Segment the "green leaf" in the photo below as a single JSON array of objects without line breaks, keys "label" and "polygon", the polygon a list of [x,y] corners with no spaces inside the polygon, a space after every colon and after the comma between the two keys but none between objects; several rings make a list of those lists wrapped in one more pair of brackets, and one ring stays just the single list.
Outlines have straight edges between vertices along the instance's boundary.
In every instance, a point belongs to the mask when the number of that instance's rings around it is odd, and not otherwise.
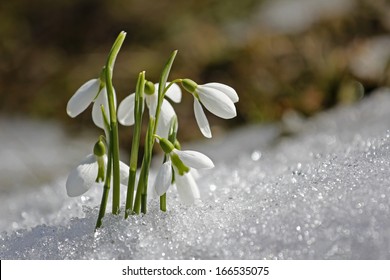
[{"label": "green leaf", "polygon": [[177,50],[173,51],[162,72],[162,74],[160,78],[158,94],[159,94],[159,98],[164,92],[165,88],[168,77],[170,73],[171,69],[172,66],[177,53]]},{"label": "green leaf", "polygon": [[135,105],[134,103],[135,108],[134,112],[135,116],[134,117],[135,121],[133,138],[132,145],[131,154],[130,167],[134,168],[135,170],[137,166],[138,156],[139,145],[140,139],[140,135],[142,119],[143,110],[142,109],[144,101],[143,100],[144,96],[145,80],[145,71],[141,71],[143,72],[140,72],[137,80],[135,96]]},{"label": "green leaf", "polygon": [[177,53],[177,49],[173,51],[164,68],[163,69],[160,79],[158,93],[158,100],[155,115],[155,126],[153,132],[153,134],[155,134],[157,129],[162,103],[164,97],[166,86],[166,85],[170,71]]},{"label": "green leaf", "polygon": [[113,69],[114,67],[115,61],[117,56],[124,41],[126,36],[126,32],[122,31],[121,31],[113,45],[108,56],[107,63],[106,65],[109,71]]},{"label": "green leaf", "polygon": [[135,124],[134,126],[132,143],[130,159],[130,165],[128,185],[126,200],[126,205],[125,218],[127,218],[131,212],[133,208],[134,198],[134,193],[137,167],[141,128],[143,111],[142,109],[144,101],[143,100],[144,96],[145,80],[145,71],[140,72],[137,80],[135,98],[135,107],[134,114]]}]

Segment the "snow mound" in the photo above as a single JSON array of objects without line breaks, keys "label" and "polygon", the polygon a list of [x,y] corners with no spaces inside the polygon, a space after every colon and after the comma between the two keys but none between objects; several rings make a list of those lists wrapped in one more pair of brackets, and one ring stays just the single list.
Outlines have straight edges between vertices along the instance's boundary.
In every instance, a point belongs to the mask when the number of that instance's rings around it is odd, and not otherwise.
[{"label": "snow mound", "polygon": [[202,205],[186,207],[179,203],[174,189],[168,194],[168,213],[159,212],[156,199],[150,202],[148,215],[134,216],[125,221],[122,216],[106,215],[103,228],[94,232],[101,190],[97,188],[91,189],[86,195],[75,199],[67,198],[64,185],[65,178],[61,178],[52,184],[36,189],[6,196],[1,211],[2,227],[3,232],[0,236],[0,259],[390,259],[390,131],[390,90],[384,88],[352,107],[340,107],[320,115],[304,123],[301,132],[289,137],[278,137],[279,128],[254,126],[241,129],[204,147],[203,151],[210,154],[217,164],[213,170],[200,173],[198,180],[201,189]]}]

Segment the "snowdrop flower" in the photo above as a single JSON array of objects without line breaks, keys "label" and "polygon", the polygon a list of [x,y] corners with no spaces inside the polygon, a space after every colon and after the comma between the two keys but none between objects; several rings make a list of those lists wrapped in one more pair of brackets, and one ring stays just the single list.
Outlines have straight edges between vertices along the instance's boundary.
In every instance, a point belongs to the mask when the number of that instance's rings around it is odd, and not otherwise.
[{"label": "snowdrop flower", "polygon": [[200,194],[198,186],[191,172],[188,172],[183,175],[179,175],[175,177],[175,182],[178,193],[180,198],[184,203],[188,205],[196,203],[200,198]]},{"label": "snowdrop flower", "polygon": [[167,192],[168,189],[171,184],[172,180],[172,165],[170,160],[167,160],[166,162],[162,164],[155,179],[154,188],[157,194],[160,196]]},{"label": "snowdrop flower", "polygon": [[[199,190],[195,180],[191,173],[189,169],[184,172],[180,172],[178,168],[174,165],[175,175],[175,182],[180,199],[186,204],[192,204],[196,202],[200,197]],[[171,160],[168,160],[161,166],[155,180],[154,188],[158,196],[160,196],[167,192],[172,183],[172,176],[173,176]],[[213,168],[209,165],[203,168]]]},{"label": "snowdrop flower", "polygon": [[[88,191],[95,183],[101,183],[101,180],[97,181],[98,177],[98,173],[99,167],[98,160],[94,154],[89,154],[84,160],[80,162],[78,166],[71,171],[67,179],[66,183],[66,187],[67,193],[69,197],[76,197],[81,195]],[[121,184],[126,185],[128,180],[129,168],[126,164],[120,161],[120,172]],[[107,166],[107,157],[108,156],[104,155],[104,165]]]},{"label": "snowdrop flower", "polygon": [[[101,110],[101,105],[103,105],[106,113],[109,117],[110,112],[109,111],[108,100],[106,88],[102,83],[100,79],[91,79],[82,85],[70,99],[67,104],[67,113],[70,117],[74,118],[75,117],[87,109],[90,104],[93,103],[92,114],[92,118],[96,126],[100,128],[104,129],[104,124],[102,115]],[[116,103],[115,97],[116,95],[114,93],[114,102]]]},{"label": "snowdrop flower", "polygon": [[[95,145],[93,154],[89,154],[84,160],[80,162],[78,166],[73,169],[69,174],[66,183],[66,190],[69,197],[74,197],[79,196],[83,194],[89,190],[95,183],[101,183],[104,181],[105,177],[107,162],[107,156],[105,153],[105,148],[103,143],[99,140]],[[129,173],[129,167],[124,163],[120,161],[120,172],[121,184],[127,184]]]},{"label": "snowdrop flower", "polygon": [[[84,160],[80,162],[78,166],[72,170],[69,175],[66,182],[66,188],[68,196],[73,197],[79,196],[83,194],[89,190],[95,183],[98,177],[99,164],[97,158],[94,154],[89,154]],[[103,156],[104,163],[105,167],[107,163],[107,156]],[[99,182],[103,182],[100,179]]]},{"label": "snowdrop flower", "polygon": [[[129,126],[134,124],[135,120],[134,117],[135,97],[135,93],[132,93],[121,102],[118,108],[118,121],[123,125]],[[171,104],[164,98],[161,107],[160,115],[157,129],[157,133],[163,137],[167,137],[169,132],[170,124],[172,118],[176,115],[174,110]],[[145,92],[145,102],[149,109],[150,116],[155,116],[156,109],[158,100],[158,95],[156,89],[158,89],[159,85],[158,83],[153,85],[154,84],[150,83],[146,83]],[[168,90],[166,91],[165,96],[172,100],[173,102],[178,103],[181,101],[181,96],[182,96],[180,88],[177,84],[172,84]]]},{"label": "snowdrop flower", "polygon": [[173,144],[166,139],[158,137],[160,145],[168,157],[168,159],[160,168],[155,180],[154,187],[156,193],[160,196],[166,193],[172,182],[172,164],[175,171],[175,180],[179,195],[183,201],[188,204],[192,203],[199,198],[199,191],[195,181],[191,174],[189,173],[190,167],[196,169],[207,169],[215,167],[212,160],[202,153],[196,151],[186,150],[182,151],[174,148]]},{"label": "snowdrop flower", "polygon": [[203,135],[208,138],[212,138],[210,127],[206,116],[201,105],[202,104],[208,111],[217,116],[224,119],[230,119],[236,116],[236,109],[234,103],[238,102],[239,98],[235,90],[229,86],[219,83],[208,83],[200,86],[190,79],[183,79],[182,82],[183,87],[194,96],[194,112],[197,123]]}]

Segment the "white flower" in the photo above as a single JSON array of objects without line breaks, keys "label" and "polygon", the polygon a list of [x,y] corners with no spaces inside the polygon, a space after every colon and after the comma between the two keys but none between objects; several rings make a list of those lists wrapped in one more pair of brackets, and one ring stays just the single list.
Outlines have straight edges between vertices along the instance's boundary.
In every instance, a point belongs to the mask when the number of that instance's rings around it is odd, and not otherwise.
[{"label": "white flower", "polygon": [[[181,201],[188,205],[193,204],[200,199],[200,195],[198,187],[194,178],[191,173],[192,172],[187,172],[182,175],[181,176],[175,167],[175,182],[178,193]],[[160,169],[156,177],[154,188],[159,197],[160,196],[167,192],[171,184],[172,178],[172,168],[171,163],[169,160],[163,164]]]},{"label": "white flower", "polygon": [[208,138],[212,138],[210,127],[206,116],[201,105],[202,104],[208,111],[217,116],[224,119],[231,119],[237,115],[234,103],[238,102],[239,98],[235,90],[229,86],[219,83],[209,83],[202,85],[198,85],[193,81],[185,78],[182,82],[183,86],[194,96],[194,112],[197,123],[203,135]]},{"label": "white flower", "polygon": [[[199,152],[187,150],[188,151],[181,151],[174,148],[168,155],[168,160],[161,166],[156,178],[154,185],[154,188],[157,194],[160,196],[167,192],[172,180],[172,165],[170,157],[177,155],[177,156],[186,166],[191,167],[195,169],[208,169],[214,167],[212,160],[205,155]],[[198,188],[196,183],[194,179],[187,169],[184,173],[177,169],[181,168],[174,165],[175,169],[175,178],[176,184],[178,191],[180,197],[184,203],[189,204],[194,203],[200,197]]]},{"label": "white flower", "polygon": [[212,136],[209,124],[205,114],[200,103],[204,105],[208,111],[219,117],[226,119],[232,118],[236,116],[236,109],[234,103],[238,102],[239,98],[235,90],[232,88],[226,85],[218,83],[210,83],[202,85],[197,85],[196,92],[199,99],[194,98],[194,107],[195,117],[199,127],[203,135],[208,138],[211,138]]},{"label": "white flower", "polygon": [[[100,88],[100,79],[91,79],[82,85],[70,99],[67,105],[67,113],[70,117],[74,118],[85,110],[93,102],[92,118],[96,126],[104,129],[104,124],[102,115],[101,110],[101,105],[103,105],[108,118],[110,113],[108,103],[108,99],[107,94],[106,87]],[[116,103],[116,100],[113,101]],[[115,99],[115,93],[114,96]]]},{"label": "white flower", "polygon": [[[134,124],[135,121],[134,116],[135,94],[136,93],[132,93],[123,100],[120,104],[118,108],[118,121],[123,125],[129,126]],[[161,108],[157,130],[157,134],[163,137],[167,138],[169,133],[170,125],[172,118],[176,115],[174,110],[171,104],[164,98],[162,103]],[[149,109],[149,114],[154,117],[157,105],[158,98],[156,90],[153,94],[145,94],[145,102]],[[181,101],[181,91],[179,86],[173,83],[164,96],[172,100],[173,102],[178,103]],[[159,84],[155,84],[155,89],[158,89]]]},{"label": "white flower", "polygon": [[[98,163],[97,158],[94,154],[90,154],[75,168],[71,171],[67,179],[66,184],[66,188],[68,196],[73,197],[79,196],[83,194],[89,190],[96,182],[97,177],[98,173]],[[127,184],[129,173],[129,167],[124,163],[120,161],[120,172],[121,184]],[[106,155],[103,156],[105,167],[107,164],[107,157]]]},{"label": "white flower", "polygon": [[171,161],[169,160],[162,164],[160,168],[155,180],[154,187],[156,193],[160,196],[167,192],[168,189],[171,184],[172,178],[172,168]]},{"label": "white flower", "polygon": [[182,151],[177,149],[173,149],[172,153],[176,154],[185,165],[191,167],[195,169],[209,169],[214,167],[214,164],[210,158],[200,152],[189,150]]},{"label": "white flower", "polygon": [[195,180],[190,172],[188,172],[183,175],[178,175],[175,177],[175,181],[178,193],[181,200],[182,201],[186,204],[190,205],[195,203],[200,199],[200,195],[198,186]]}]

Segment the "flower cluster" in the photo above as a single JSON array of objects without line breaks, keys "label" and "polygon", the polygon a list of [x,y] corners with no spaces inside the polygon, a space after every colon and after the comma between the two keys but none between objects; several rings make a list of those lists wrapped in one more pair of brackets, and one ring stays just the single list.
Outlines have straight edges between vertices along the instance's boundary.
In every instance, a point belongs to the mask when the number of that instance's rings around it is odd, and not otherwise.
[{"label": "flower cluster", "polygon": [[[154,191],[160,198],[160,209],[166,212],[166,193],[171,185],[175,184],[179,196],[184,203],[191,204],[200,200],[200,193],[193,174],[193,170],[214,168],[214,164],[210,158],[200,152],[187,150],[181,150],[180,144],[177,138],[178,118],[171,103],[180,103],[182,98],[182,88],[193,96],[194,100],[193,106],[195,118],[201,132],[207,139],[212,137],[210,126],[203,108],[204,107],[211,113],[221,118],[228,119],[236,116],[235,104],[239,99],[235,90],[229,86],[219,83],[207,83],[201,86],[189,79],[178,79],[168,82],[168,76],[177,52],[173,52],[163,70],[159,83],[153,83],[145,78],[145,72],[140,71],[134,93],[128,96],[117,106],[116,94],[112,82],[112,74],[116,57],[123,43],[126,33],[121,32],[114,44],[99,78],[90,80],[81,86],[71,98],[67,105],[67,112],[70,117],[75,117],[85,110],[93,103],[92,118],[95,125],[104,130],[104,136],[100,136],[93,149],[93,153],[89,155],[76,167],[70,172],[66,184],[67,194],[72,197],[81,195],[95,184],[103,185],[103,195],[96,227],[100,227],[105,213],[109,192],[112,186],[112,214],[118,214],[120,209],[120,185],[127,185],[127,192],[125,210],[125,218],[130,214],[146,213],[149,175],[153,146],[157,142],[164,153],[164,161],[161,165],[154,182]],[[118,122],[126,126],[134,126],[129,166],[119,160]],[[148,126],[144,144],[145,149],[142,160],[142,167],[138,169],[139,148],[141,139],[141,127],[145,107],[148,107]]]}]

